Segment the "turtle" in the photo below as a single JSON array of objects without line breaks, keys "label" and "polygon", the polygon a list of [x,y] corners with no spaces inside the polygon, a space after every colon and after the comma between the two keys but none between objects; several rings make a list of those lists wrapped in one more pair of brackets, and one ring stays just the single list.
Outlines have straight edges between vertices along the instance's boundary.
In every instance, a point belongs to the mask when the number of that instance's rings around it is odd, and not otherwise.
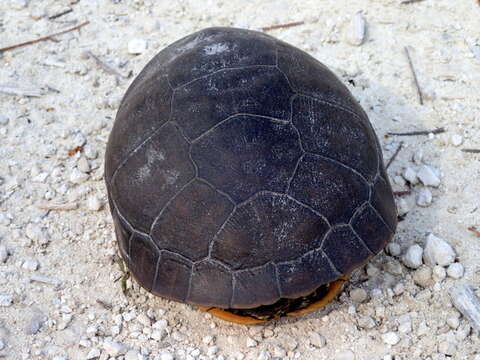
[{"label": "turtle", "polygon": [[147,291],[164,298],[193,305],[224,320],[244,324],[253,324],[308,312],[324,306],[337,296],[351,273],[381,251],[392,238],[397,227],[397,214],[391,186],[383,163],[381,146],[366,113],[347,88],[329,68],[299,48],[261,32],[229,27],[212,27],[195,32],[167,46],[151,59],[129,86],[118,108],[105,153],[105,180],[119,251],[135,280]]}]

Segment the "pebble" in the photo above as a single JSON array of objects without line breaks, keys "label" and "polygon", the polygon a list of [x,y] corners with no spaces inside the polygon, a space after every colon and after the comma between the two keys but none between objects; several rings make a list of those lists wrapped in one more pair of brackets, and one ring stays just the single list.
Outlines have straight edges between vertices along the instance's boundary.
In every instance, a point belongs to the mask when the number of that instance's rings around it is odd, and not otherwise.
[{"label": "pebble", "polygon": [[366,36],[366,21],[364,17],[361,12],[357,12],[353,17],[350,24],[350,28],[348,34],[347,40],[351,45],[355,46],[359,46],[363,44],[365,40]]},{"label": "pebble", "polygon": [[390,254],[391,255],[396,257],[400,255],[401,253],[401,248],[399,244],[395,242],[390,242],[388,245],[387,249]]},{"label": "pebble", "polygon": [[402,283],[398,283],[394,286],[393,290],[394,294],[398,296],[402,294],[405,290],[405,288],[403,284]]},{"label": "pebble", "polygon": [[165,351],[166,352],[162,352],[159,357],[159,360],[174,360],[174,356],[169,352]]},{"label": "pebble", "polygon": [[206,335],[208,336],[205,336],[202,340],[203,343],[207,345],[209,345],[213,343],[214,337],[210,335]]},{"label": "pebble", "polygon": [[318,348],[321,348],[325,346],[326,345],[326,341],[325,337],[320,334],[316,332],[310,332],[309,334],[310,342],[312,345]]},{"label": "pebble", "polygon": [[433,267],[432,274],[433,279],[437,282],[439,282],[445,279],[446,277],[446,271],[444,267],[437,265]]},{"label": "pebble", "polygon": [[402,174],[402,177],[411,184],[414,185],[418,183],[418,179],[416,171],[412,168],[410,167],[406,167],[408,168],[405,168]]},{"label": "pebble", "polygon": [[9,118],[5,116],[0,114],[0,126],[4,126],[8,124],[9,120]]},{"label": "pebble", "polygon": [[411,208],[410,204],[409,203],[406,199],[401,198],[396,201],[397,205],[397,209],[399,217],[400,216],[402,216],[410,212]]},{"label": "pebble", "polygon": [[453,134],[451,137],[451,143],[456,147],[460,146],[463,142],[463,138],[462,136],[457,134]]},{"label": "pebble", "polygon": [[98,151],[89,144],[86,144],[84,148],[84,154],[87,159],[91,160],[96,159],[98,155]]},{"label": "pebble", "polygon": [[427,188],[421,188],[417,193],[416,201],[417,205],[423,207],[427,207],[431,205],[433,198],[431,191]]},{"label": "pebble", "polygon": [[444,341],[438,344],[438,351],[448,356],[452,356],[455,354],[456,350],[456,345],[452,342],[448,341]]},{"label": "pebble", "polygon": [[335,360],[355,360],[355,355],[352,351],[348,350],[349,351],[344,351],[340,352],[335,355]]},{"label": "pebble", "polygon": [[38,224],[29,223],[26,228],[25,231],[25,235],[31,240],[36,241],[36,242],[41,245],[47,245],[50,239],[45,229],[41,228]]},{"label": "pebble", "polygon": [[22,267],[24,269],[32,272],[37,270],[39,266],[39,264],[37,260],[33,259],[28,259],[23,262]]},{"label": "pebble", "polygon": [[415,269],[419,268],[423,263],[422,261],[423,249],[417,244],[413,244],[415,245],[410,246],[407,250],[402,258],[402,263],[403,261],[404,265],[410,268]]},{"label": "pebble", "polygon": [[87,159],[83,156],[82,156],[78,159],[77,163],[77,167],[80,171],[84,173],[88,173],[91,169]]},{"label": "pebble", "polygon": [[124,355],[128,350],[128,348],[123,344],[116,342],[113,341],[109,339],[106,339],[103,344],[104,349],[109,355],[114,356]]},{"label": "pebble", "polygon": [[5,263],[9,255],[9,253],[5,245],[0,245],[0,263]]},{"label": "pebble", "polygon": [[357,288],[350,291],[350,296],[352,300],[353,301],[357,303],[361,303],[367,300],[368,296],[367,292],[363,289],[361,288]]},{"label": "pebble", "polygon": [[431,283],[432,270],[428,267],[426,266],[422,266],[416,270],[413,275],[413,279],[416,284],[425,287],[429,286]]},{"label": "pebble", "polygon": [[141,54],[146,51],[147,46],[147,42],[143,39],[137,38],[138,39],[133,39],[128,42],[128,53],[131,54],[136,55]]},{"label": "pebble", "polygon": [[372,317],[368,316],[361,316],[363,317],[359,318],[357,322],[359,327],[367,329],[371,329],[375,327],[376,324]]},{"label": "pebble", "polygon": [[24,330],[24,332],[28,335],[32,335],[37,333],[41,328],[46,321],[47,319],[44,315],[37,313],[38,314],[34,314],[28,322]]},{"label": "pebble", "polygon": [[136,320],[141,324],[146,327],[150,327],[151,325],[151,320],[145,313],[141,313],[137,316]]},{"label": "pebble", "polygon": [[70,182],[71,182],[75,184],[80,184],[86,181],[89,177],[89,175],[81,171],[77,168],[74,168],[70,175]]},{"label": "pebble", "polygon": [[217,353],[219,349],[218,346],[213,345],[215,346],[210,346],[207,350],[207,354],[208,356],[212,356],[216,354]]},{"label": "pebble", "polygon": [[462,264],[457,262],[458,263],[453,263],[449,265],[446,272],[447,272],[447,275],[454,279],[460,279],[464,274],[464,268]]},{"label": "pebble", "polygon": [[456,254],[452,247],[444,240],[430,233],[427,237],[423,256],[424,262],[428,265],[433,266],[437,265],[443,266],[447,266],[454,262]]},{"label": "pebble", "polygon": [[447,318],[446,322],[449,327],[453,329],[457,329],[460,324],[460,322],[459,318],[455,316],[450,316],[452,317]]},{"label": "pebble", "polygon": [[95,359],[99,358],[101,354],[100,350],[96,348],[91,348],[86,357],[87,360]]},{"label": "pebble", "polygon": [[393,332],[388,332],[384,334],[383,333],[382,338],[383,342],[390,345],[396,345],[400,340],[400,338],[397,333]]},{"label": "pebble", "polygon": [[256,347],[258,343],[254,339],[250,338],[247,338],[246,342],[246,346],[252,348],[252,347]]},{"label": "pebble", "polygon": [[13,301],[13,296],[9,295],[0,295],[0,306],[3,307],[7,307],[12,305]]},{"label": "pebble", "polygon": [[440,184],[440,179],[438,175],[437,174],[437,170],[427,165],[422,165],[417,173],[417,175],[420,181],[426,186],[438,187]]}]

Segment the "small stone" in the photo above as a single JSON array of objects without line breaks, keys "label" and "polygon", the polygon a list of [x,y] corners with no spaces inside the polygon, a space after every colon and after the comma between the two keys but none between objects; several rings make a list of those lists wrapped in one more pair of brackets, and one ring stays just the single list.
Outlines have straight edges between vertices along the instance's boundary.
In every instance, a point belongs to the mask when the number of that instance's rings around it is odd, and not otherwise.
[{"label": "small stone", "polygon": [[431,205],[433,198],[433,196],[431,192],[428,188],[422,188],[417,192],[416,201],[417,205],[423,207],[427,207]]},{"label": "small stone", "polygon": [[376,324],[373,318],[369,316],[361,316],[363,317],[359,318],[357,322],[359,327],[367,329],[371,329],[375,327],[376,325]]},{"label": "small stone", "polygon": [[147,42],[143,39],[137,38],[138,39],[133,39],[128,42],[128,53],[136,55],[141,54],[146,51],[147,46]]},{"label": "small stone", "polygon": [[0,306],[3,307],[7,307],[12,305],[13,303],[13,296],[9,295],[0,295]]},{"label": "small stone", "polygon": [[414,272],[413,277],[414,282],[418,285],[423,287],[427,287],[432,284],[431,283],[432,270],[428,267],[426,266],[422,266]]},{"label": "small stone", "polygon": [[83,156],[82,156],[78,159],[77,163],[77,167],[80,171],[84,173],[88,173],[91,169],[87,159]]},{"label": "small stone", "polygon": [[169,352],[165,351],[161,353],[159,357],[160,360],[174,360],[174,356]]},{"label": "small stone", "polygon": [[37,7],[38,8],[33,8],[30,12],[30,17],[35,20],[39,20],[43,17],[46,16],[46,12],[45,9]]},{"label": "small stone", "polygon": [[0,114],[0,126],[4,126],[8,124],[9,120],[9,118],[5,116]]},{"label": "small stone", "polygon": [[97,150],[90,145],[88,143],[84,148],[84,154],[87,159],[92,160],[97,158],[98,154]]},{"label": "small stone", "polygon": [[410,320],[409,320],[401,323],[398,327],[398,331],[405,334],[408,333],[410,333],[412,329],[412,324]]},{"label": "small stone", "polygon": [[352,300],[353,301],[357,303],[361,303],[367,300],[368,296],[367,292],[364,289],[360,288],[356,288],[350,291],[350,296]]},{"label": "small stone", "polygon": [[325,346],[326,345],[326,341],[325,337],[320,334],[316,332],[310,332],[309,334],[310,342],[312,345],[318,348],[321,348]]},{"label": "small stone", "polygon": [[96,348],[92,348],[88,353],[86,359],[89,360],[95,359],[99,358],[101,354],[100,350]]},{"label": "small stone", "polygon": [[165,336],[166,334],[165,330],[155,330],[151,333],[150,337],[155,340],[157,341],[161,341]]},{"label": "small stone", "polygon": [[78,168],[74,168],[70,175],[70,182],[74,183],[75,184],[80,184],[86,181],[89,177],[89,175],[85,173],[80,171]]},{"label": "small stone", "polygon": [[446,275],[446,271],[444,267],[437,265],[433,267],[432,274],[432,279],[433,277],[434,281],[439,282],[445,279]]},{"label": "small stone", "polygon": [[410,212],[411,208],[410,204],[409,203],[406,199],[401,198],[396,201],[397,207],[397,211],[399,216],[402,216]]},{"label": "small stone", "polygon": [[390,242],[387,247],[387,249],[390,254],[391,255],[396,257],[400,255],[401,251],[401,248],[399,244],[395,242]]},{"label": "small stone", "polygon": [[207,354],[208,356],[212,356],[216,354],[217,353],[219,349],[218,346],[210,346],[207,350]]},{"label": "small stone", "polygon": [[437,173],[436,169],[433,168],[427,165],[422,165],[419,170],[417,174],[418,177],[422,183],[426,186],[438,187],[440,184],[440,179]]},{"label": "small stone", "polygon": [[419,268],[423,263],[422,261],[423,249],[417,244],[413,244],[415,245],[410,246],[407,250],[402,258],[402,263],[403,261],[404,265],[410,268],[415,269]]},{"label": "small stone", "polygon": [[357,12],[353,17],[350,24],[348,33],[347,40],[351,45],[355,46],[359,46],[363,44],[365,40],[366,36],[366,21],[364,17],[361,12]]},{"label": "small stone", "polygon": [[5,263],[9,255],[9,253],[5,245],[0,245],[0,263]]},{"label": "small stone", "polygon": [[448,356],[452,356],[455,354],[456,350],[456,345],[453,343],[449,341],[442,341],[438,346],[438,351]]},{"label": "small stone", "polygon": [[213,336],[209,335],[205,336],[202,340],[203,343],[207,345],[210,345],[213,341],[214,340]]},{"label": "small stone", "polygon": [[254,339],[250,338],[247,338],[246,342],[246,346],[250,348],[255,347],[256,347],[258,343]]},{"label": "small stone", "polygon": [[451,143],[456,147],[460,146],[463,142],[463,138],[462,136],[457,134],[453,134],[451,137]]},{"label": "small stone", "polygon": [[39,266],[39,264],[37,260],[33,259],[26,259],[22,265],[22,268],[28,271],[30,271],[32,272],[37,270]]},{"label": "small stone", "polygon": [[46,179],[48,178],[49,174],[45,172],[42,172],[37,175],[33,177],[31,181],[37,183],[45,183]]},{"label": "small stone", "polygon": [[168,326],[168,324],[167,320],[163,319],[161,319],[157,321],[152,325],[152,328],[159,330],[166,330]]},{"label": "small stone", "polygon": [[426,243],[423,256],[424,262],[428,265],[433,266],[437,265],[443,266],[447,266],[454,262],[456,254],[452,247],[444,240],[430,233],[427,237]]},{"label": "small stone", "polygon": [[420,165],[422,163],[423,159],[423,152],[422,150],[418,150],[413,154],[412,159],[415,164]]},{"label": "small stone", "polygon": [[348,350],[349,351],[338,352],[340,353],[335,354],[335,360],[355,360],[355,355],[352,351]]},{"label": "small stone", "polygon": [[449,327],[453,329],[457,329],[460,324],[460,321],[458,317],[453,316],[448,318],[447,318],[446,322]]},{"label": "small stone", "polygon": [[141,354],[136,350],[132,350],[134,349],[127,351],[124,358],[126,360],[139,360],[141,358]]},{"label": "small stone", "polygon": [[460,279],[464,274],[464,268],[462,264],[457,262],[458,263],[454,263],[450,264],[446,271],[448,275],[449,276],[454,279]]},{"label": "small stone", "polygon": [[123,344],[116,342],[113,341],[109,339],[106,339],[103,344],[104,349],[109,355],[114,356],[124,355],[127,351],[127,347]]},{"label": "small stone", "polygon": [[397,333],[393,332],[388,332],[382,335],[382,340],[387,344],[392,345],[396,345],[400,340],[400,338]]},{"label": "small stone", "polygon": [[281,359],[287,356],[287,354],[288,354],[286,350],[280,346],[275,346],[272,351],[273,355],[273,359]]},{"label": "small stone", "polygon": [[402,283],[398,283],[394,286],[393,290],[394,294],[398,296],[402,294],[405,290],[405,288],[403,284]]},{"label": "small stone", "polygon": [[270,360],[271,358],[271,356],[268,350],[261,350],[257,357],[257,360]]},{"label": "small stone", "polygon": [[417,174],[413,168],[409,167],[406,167],[408,168],[405,168],[402,174],[403,178],[411,184],[414,185],[418,183],[418,179]]},{"label": "small stone", "polygon": [[25,326],[24,332],[28,335],[33,335],[37,333],[41,328],[46,321],[47,319],[45,316],[39,313],[35,313],[27,323],[26,328]]},{"label": "small stone", "polygon": [[141,324],[144,326],[149,327],[151,326],[151,320],[146,314],[142,313],[141,313],[137,316],[136,320]]}]

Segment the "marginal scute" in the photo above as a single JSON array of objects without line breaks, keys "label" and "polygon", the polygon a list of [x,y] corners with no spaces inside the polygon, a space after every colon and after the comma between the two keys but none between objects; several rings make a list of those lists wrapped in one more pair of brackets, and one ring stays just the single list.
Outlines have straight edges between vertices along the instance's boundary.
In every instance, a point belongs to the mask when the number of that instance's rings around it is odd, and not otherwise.
[{"label": "marginal scute", "polygon": [[272,260],[279,261],[291,260],[319,246],[323,235],[328,231],[329,226],[323,218],[283,194],[274,194],[267,192],[257,195],[245,204],[238,207],[218,235],[213,245],[212,256],[226,263],[233,269],[244,269],[262,265]]},{"label": "marginal scute", "polygon": [[192,266],[187,260],[176,254],[168,252],[161,252],[161,255],[156,272],[156,277],[151,290],[154,294],[179,301],[185,301],[187,296],[189,280]]},{"label": "marginal scute", "polygon": [[232,294],[232,275],[230,271],[221,265],[212,261],[206,260],[195,264],[193,268],[189,295],[186,301],[205,306],[214,306],[222,308],[227,308],[229,307]]},{"label": "marginal scute", "polygon": [[[372,193],[372,197],[371,201],[372,205],[378,212],[384,221],[389,227],[392,231],[396,228],[397,224],[397,210],[390,183],[381,176],[378,176],[373,186]],[[380,174],[382,174],[387,178],[384,169],[383,171],[383,165]]]},{"label": "marginal scute", "polygon": [[227,120],[218,125],[192,145],[192,157],[198,167],[199,176],[206,179],[218,189],[227,193],[237,202],[242,202],[259,191],[266,190],[280,192],[284,190],[301,154],[297,136],[290,124],[284,124],[261,117],[249,115],[238,115]]},{"label": "marginal scute", "polygon": [[247,71],[243,69],[226,69],[209,76],[200,78],[176,90],[172,108],[173,112],[172,119],[180,125],[189,139],[193,140],[217,124],[233,115],[241,113],[248,113],[286,120],[290,118],[290,98],[293,94],[285,78],[279,75],[278,69],[271,67],[253,67]]},{"label": "marginal scute", "polygon": [[[106,162],[105,175],[108,182],[110,182],[115,172],[122,163],[127,160],[131,153],[157,129],[169,120],[170,113],[171,99],[173,93],[168,84],[166,77],[161,76],[146,80],[142,87],[142,91],[129,92],[124,98],[117,113],[115,122],[109,137],[109,145],[106,152],[106,158],[110,160]],[[122,141],[114,140],[116,139],[122,139]]]},{"label": "marginal scute", "polygon": [[367,248],[349,226],[342,226],[334,227],[330,233],[326,237],[322,246],[322,249],[331,261],[336,269],[343,274],[348,274],[356,268],[365,263],[368,258],[372,255],[371,251]]},{"label": "marginal scute", "polygon": [[290,298],[296,298],[307,295],[312,292],[321,285],[333,281],[340,276],[331,266],[326,256],[319,250],[314,250],[299,258],[293,261],[285,263],[280,263],[277,265],[279,281],[281,290],[281,297]]},{"label": "marginal scute", "polygon": [[378,159],[375,141],[375,134],[370,124],[344,110],[309,97],[298,96],[293,100],[292,113],[292,121],[301,134],[301,140],[305,150],[332,158],[350,167],[360,173],[370,181],[376,176]]},{"label": "marginal scute", "polygon": [[130,240],[132,233],[129,229],[126,223],[121,220],[117,212],[118,210],[112,207],[112,216],[114,224],[114,228],[121,255],[128,261],[130,260]]},{"label": "marginal scute", "polygon": [[199,180],[195,180],[188,185],[167,205],[154,224],[151,234],[156,243],[160,248],[179,253],[194,261],[202,259],[208,255],[209,243],[221,225],[226,219],[233,209],[233,204],[223,195],[214,189],[209,185]]},{"label": "marginal scute", "polygon": [[113,181],[111,192],[121,213],[126,217],[135,229],[148,233],[155,218],[168,201],[194,176],[194,168],[189,159],[189,146],[173,124],[167,123],[138,151],[131,155],[123,167],[119,169]]},{"label": "marginal scute", "polygon": [[372,252],[376,254],[382,250],[390,239],[394,235],[370,204],[364,207],[362,211],[357,214],[351,221],[351,225],[356,232],[363,240]]},{"label": "marginal scute", "polygon": [[274,44],[274,39],[268,36],[258,36],[253,42],[251,38],[251,33],[247,30],[220,28],[208,28],[189,36],[189,41],[185,41],[182,46],[184,50],[175,57],[169,65],[169,78],[173,87],[178,87],[184,84],[219,70],[227,68],[252,66],[259,65],[275,65],[276,59],[276,52]]},{"label": "marginal scute", "polygon": [[264,266],[235,272],[233,276],[235,278],[232,302],[230,307],[237,308],[251,308],[263,305],[271,304],[278,300],[279,296],[280,296],[275,278],[275,266],[272,264],[268,264]]},{"label": "marginal scute", "polygon": [[135,278],[146,290],[151,291],[153,282],[155,277],[156,268],[159,255],[158,251],[149,238],[136,232],[131,236],[130,251],[130,257],[131,261],[129,265],[129,269]]},{"label": "marginal scute", "polygon": [[288,193],[300,201],[310,206],[318,212],[322,214],[333,224],[337,223],[348,222],[357,207],[368,199],[368,186],[362,178],[350,170],[335,162],[318,155],[307,153],[299,164]]}]

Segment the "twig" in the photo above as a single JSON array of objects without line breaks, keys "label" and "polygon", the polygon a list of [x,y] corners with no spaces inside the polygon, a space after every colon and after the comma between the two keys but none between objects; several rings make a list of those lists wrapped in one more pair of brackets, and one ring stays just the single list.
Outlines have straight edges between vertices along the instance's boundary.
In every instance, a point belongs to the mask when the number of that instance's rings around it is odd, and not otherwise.
[{"label": "twig", "polygon": [[48,19],[51,20],[58,18],[67,14],[73,11],[73,10],[74,9],[70,8],[68,9],[67,9],[59,13],[49,16]]},{"label": "twig", "polygon": [[423,0],[405,0],[400,3],[402,4],[410,4],[425,1]]},{"label": "twig", "polygon": [[99,299],[97,299],[96,302],[103,307],[103,308],[107,310],[111,310],[112,309],[112,305],[103,301]]},{"label": "twig", "polygon": [[287,28],[302,25],[304,24],[304,21],[297,21],[299,22],[294,22],[283,24],[274,25],[270,26],[262,27],[261,29],[262,31],[266,31],[278,29]]},{"label": "twig", "polygon": [[403,146],[403,142],[400,142],[399,146],[398,147],[393,155],[388,162],[386,166],[386,169],[390,168],[389,167],[395,159],[401,150]]},{"label": "twig", "polygon": [[40,89],[22,89],[12,86],[6,85],[4,86],[0,86],[0,93],[16,96],[33,97],[40,97],[43,95]]},{"label": "twig", "polygon": [[61,284],[61,280],[49,278],[41,275],[31,275],[30,278],[30,282],[36,281],[37,282],[48,284],[52,285],[57,286]]},{"label": "twig", "polygon": [[399,196],[410,195],[412,193],[411,190],[406,190],[404,191],[398,191],[394,192],[395,197],[396,196],[398,196],[401,197]]},{"label": "twig", "polygon": [[106,72],[110,74],[114,75],[119,78],[127,78],[127,76],[123,75],[116,70],[110,66],[108,65],[90,51],[86,50],[84,53],[86,56],[91,58]]},{"label": "twig", "polygon": [[442,128],[438,128],[431,130],[416,131],[406,132],[387,132],[387,135],[392,136],[392,135],[399,136],[412,136],[425,135],[429,135],[430,133],[434,134],[438,134],[443,133],[446,131],[442,126]]},{"label": "twig", "polygon": [[475,226],[471,226],[466,229],[472,232],[478,237],[480,237],[480,232]]},{"label": "twig", "polygon": [[74,210],[78,207],[77,203],[52,204],[54,203],[48,204],[49,203],[45,204],[40,204],[36,205],[37,208],[43,210],[52,210],[63,211]]},{"label": "twig", "polygon": [[462,152],[469,153],[480,153],[480,149],[469,149],[463,148],[465,149],[461,149]]},{"label": "twig", "polygon": [[52,34],[47,36],[41,37],[37,39],[28,41],[10,46],[2,48],[0,48],[0,52],[3,52],[21,47],[32,44],[37,43],[42,41],[51,40],[52,37],[60,35],[77,30],[84,26],[89,24],[91,22],[89,21],[85,21],[85,22],[80,24],[76,26],[57,33]]},{"label": "twig", "polygon": [[420,88],[415,70],[409,53],[408,47],[404,47],[404,49],[413,77],[414,81],[417,91],[419,99],[420,104],[423,105],[423,98],[422,93]]}]

